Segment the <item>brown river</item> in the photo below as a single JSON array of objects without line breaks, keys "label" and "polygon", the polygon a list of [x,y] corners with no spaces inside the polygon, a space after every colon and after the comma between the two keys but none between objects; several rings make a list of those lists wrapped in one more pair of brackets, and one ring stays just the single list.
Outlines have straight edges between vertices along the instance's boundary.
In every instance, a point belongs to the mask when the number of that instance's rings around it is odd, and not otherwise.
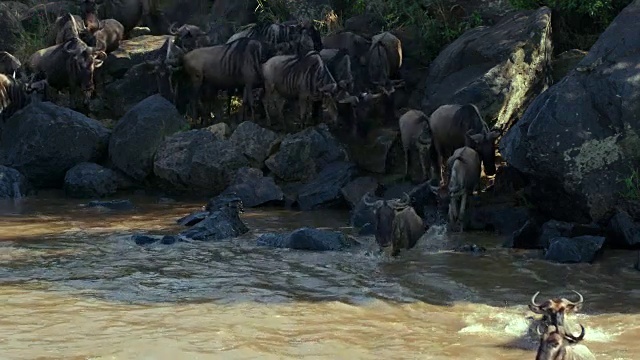
[{"label": "brown river", "polygon": [[[585,296],[583,311],[573,317],[587,328],[584,342],[599,359],[640,359],[640,272],[633,270],[634,252],[611,252],[596,264],[558,265],[536,260],[537,252],[501,249],[501,240],[490,234],[447,235],[441,228],[432,228],[426,238],[414,250],[392,259],[371,254],[373,237],[358,238],[364,245],[348,252],[311,252],[255,247],[255,239],[261,233],[310,226],[348,231],[348,214],[343,211],[302,212],[249,209],[241,216],[252,231],[240,238],[218,242],[195,242],[138,246],[127,236],[134,232],[171,233],[180,230],[174,220],[202,206],[203,202],[167,202],[155,197],[130,196],[137,210],[117,212],[82,207],[83,202],[41,193],[38,197],[0,202],[0,359],[450,359],[534,359],[536,345],[524,338],[530,313],[526,306],[532,294],[541,289],[541,296],[571,296],[573,288]],[[469,242],[485,246],[488,252],[478,255],[442,251],[443,245]]]}]

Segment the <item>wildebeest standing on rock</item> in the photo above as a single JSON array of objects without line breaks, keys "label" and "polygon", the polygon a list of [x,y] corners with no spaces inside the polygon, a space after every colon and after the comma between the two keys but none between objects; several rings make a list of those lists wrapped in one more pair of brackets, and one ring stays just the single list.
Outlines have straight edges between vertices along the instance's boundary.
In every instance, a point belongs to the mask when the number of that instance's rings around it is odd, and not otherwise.
[{"label": "wildebeest standing on rock", "polygon": [[495,174],[495,140],[500,134],[495,131],[490,131],[482,117],[478,108],[473,104],[462,105],[458,104],[441,105],[431,115],[429,119],[429,126],[431,130],[433,144],[431,157],[433,161],[432,166],[437,166],[435,173],[440,179],[444,179],[441,172],[443,164],[453,153],[457,149],[467,146],[477,151],[486,174],[490,176]]},{"label": "wildebeest standing on rock", "polygon": [[33,73],[41,73],[45,74],[48,85],[57,90],[69,89],[72,102],[75,102],[75,95],[82,95],[77,93],[83,93],[83,105],[87,106],[94,89],[94,82],[93,80],[94,70],[103,65],[103,60],[106,56],[104,42],[98,41],[98,47],[89,47],[83,41],[75,37],[64,43],[39,50],[32,55],[29,60],[29,67]]},{"label": "wildebeest standing on rock", "polygon": [[174,22],[169,29],[169,33],[175,37],[174,44],[187,52],[201,47],[217,45],[218,44],[209,44],[207,37],[207,33],[200,29],[197,25],[185,24],[177,28]]},{"label": "wildebeest standing on rock", "polygon": [[154,0],[96,0],[96,4],[101,5],[100,13],[102,18],[111,18],[117,20],[124,28],[125,35],[129,33],[132,29],[140,24],[141,20],[149,17],[153,11],[154,7]]},{"label": "wildebeest standing on rock", "polygon": [[0,74],[10,75],[16,77],[18,71],[22,65],[20,61],[14,56],[8,52],[4,51],[0,51]]},{"label": "wildebeest standing on rock", "polygon": [[403,199],[383,200],[371,201],[371,196],[368,192],[363,198],[365,205],[373,207],[376,221],[375,228],[375,235],[376,241],[382,251],[387,252],[393,256],[398,255],[401,249],[410,249],[414,247],[419,239],[427,229],[423,220],[418,216],[413,208],[410,204],[410,197],[405,193]]},{"label": "wildebeest standing on rock", "polygon": [[323,48],[321,36],[312,21],[306,19],[299,22],[293,21],[282,23],[263,23],[253,24],[246,28],[232,35],[227,41],[227,43],[234,41],[240,38],[247,37],[259,40],[267,45],[265,52],[268,58],[277,55],[288,55],[296,53],[301,56],[312,50],[319,51]]},{"label": "wildebeest standing on rock", "polygon": [[105,53],[110,53],[118,49],[120,44],[124,37],[124,26],[115,19],[105,19],[99,21],[99,25],[98,30],[93,33],[87,32],[81,33],[80,37],[88,46],[96,46],[97,42],[100,41],[104,43],[106,47]]},{"label": "wildebeest standing on rock", "polygon": [[17,111],[26,106],[32,100],[28,95],[36,92],[43,93],[46,88],[46,80],[42,80],[25,84],[15,78],[11,75],[0,74],[0,120],[5,121]]},{"label": "wildebeest standing on rock", "polygon": [[[262,78],[260,65],[263,59],[263,46],[259,41],[248,38],[242,38],[230,43],[209,47],[195,49],[181,56],[170,53],[172,48],[168,46],[168,53],[165,61],[172,67],[177,68],[175,64],[181,64],[182,70],[187,76],[192,88],[191,105],[194,118],[200,116],[199,103],[205,95],[215,96],[218,90],[230,91],[240,87],[244,87],[243,104],[243,118],[249,110],[253,119],[254,113],[253,88],[262,83]],[[228,111],[230,116],[230,98],[228,104]]]},{"label": "wildebeest standing on rock", "polygon": [[[421,111],[412,109],[408,111],[400,117],[399,122],[400,135],[405,157],[405,178],[409,173],[409,160],[410,156],[409,152],[410,148],[415,147],[418,151],[420,164],[422,169],[422,174],[427,177],[427,165],[429,160],[431,144],[431,133],[428,122],[428,117]],[[416,141],[420,138],[420,142]]]},{"label": "wildebeest standing on rock", "polygon": [[577,337],[569,333],[562,326],[550,325],[544,333],[540,333],[541,337],[535,360],[595,360],[595,357],[587,347],[579,343],[585,337],[585,329],[581,324],[581,334]]},{"label": "wildebeest standing on rock", "polygon": [[89,32],[84,24],[83,20],[80,16],[67,13],[66,14],[59,16],[56,20],[51,30],[52,34],[52,40],[48,43],[50,46],[62,44],[75,37],[80,37]]},{"label": "wildebeest standing on rock", "polygon": [[[448,219],[450,227],[459,227],[460,231],[463,231],[465,221],[466,210],[469,201],[469,197],[473,192],[479,183],[481,172],[479,155],[476,151],[469,147],[463,147],[456,150],[452,156],[448,159],[447,164],[448,172],[450,175],[448,183],[448,194],[450,201],[448,212]],[[443,186],[439,185],[432,188],[438,196]]]},{"label": "wildebeest standing on rock", "polygon": [[286,129],[287,127],[284,117],[283,110],[286,99],[297,99],[299,107],[301,124],[305,127],[310,107],[314,101],[323,101],[331,117],[331,121],[335,124],[338,116],[335,96],[339,86],[323,61],[319,53],[315,51],[310,51],[305,56],[283,55],[273,57],[266,61],[262,66],[265,90],[264,95],[265,99],[264,103],[268,126],[271,126],[270,104],[276,103],[278,115],[283,122]]},{"label": "wildebeest standing on rock", "polygon": [[391,97],[397,88],[403,86],[403,80],[393,78],[399,77],[399,70],[402,65],[403,55],[401,41],[395,36],[389,32],[383,32],[372,37],[370,47],[366,57],[366,63],[369,82],[374,86],[373,91],[379,91],[386,95],[385,117],[389,120],[394,118],[393,107],[393,98]]},{"label": "wildebeest standing on rock", "polygon": [[328,35],[322,38],[322,44],[325,49],[342,49],[346,50],[352,59],[356,60],[360,63],[366,62],[366,58],[364,57],[371,45],[371,41],[351,32],[346,31]]}]

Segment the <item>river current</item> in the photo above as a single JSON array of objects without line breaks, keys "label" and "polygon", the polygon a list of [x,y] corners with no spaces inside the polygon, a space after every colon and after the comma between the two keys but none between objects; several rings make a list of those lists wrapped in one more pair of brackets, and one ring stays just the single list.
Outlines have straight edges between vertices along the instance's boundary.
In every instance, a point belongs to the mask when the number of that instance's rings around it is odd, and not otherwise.
[{"label": "river current", "polygon": [[[536,344],[523,340],[530,314],[526,306],[532,294],[540,290],[540,298],[562,296],[573,299],[571,290],[580,291],[586,299],[581,313],[572,316],[587,329],[584,342],[599,359],[640,359],[640,273],[633,269],[634,252],[609,251],[598,264],[557,265],[539,260],[537,252],[504,249],[496,235],[483,233],[448,234],[436,226],[418,246],[394,259],[372,255],[373,237],[356,237],[364,246],[347,252],[313,252],[256,247],[256,237],[265,232],[285,231],[307,226],[350,232],[347,211],[300,212],[268,209],[249,209],[241,216],[251,231],[239,238],[225,241],[138,246],[129,238],[133,232],[174,233],[181,229],[174,220],[200,208],[205,201],[166,201],[155,197],[129,196],[137,208],[132,211],[107,211],[82,206],[87,202],[65,199],[55,193],[43,193],[36,197],[0,202],[0,359],[420,359],[534,359]],[[487,247],[487,253],[476,255],[441,250],[462,243],[473,243]]]}]

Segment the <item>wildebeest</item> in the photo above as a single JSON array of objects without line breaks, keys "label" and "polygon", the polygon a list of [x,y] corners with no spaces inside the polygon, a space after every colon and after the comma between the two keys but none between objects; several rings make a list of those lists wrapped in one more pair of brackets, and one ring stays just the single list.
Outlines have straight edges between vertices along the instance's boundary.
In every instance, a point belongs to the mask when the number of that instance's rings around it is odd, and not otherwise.
[{"label": "wildebeest", "polygon": [[70,13],[66,13],[66,14],[59,16],[56,20],[51,31],[53,35],[53,40],[47,43],[52,46],[61,44],[75,37],[79,37],[81,33],[87,30],[81,17],[77,15],[73,15]]},{"label": "wildebeest", "polygon": [[444,163],[456,149],[466,146],[470,147],[477,151],[486,175],[495,175],[495,140],[500,134],[495,131],[490,131],[482,117],[478,108],[473,104],[462,105],[458,104],[447,104],[439,107],[432,113],[429,119],[429,125],[431,130],[433,145],[431,154],[433,162],[432,166],[437,166],[434,172],[439,178],[443,179],[441,171]]},{"label": "wildebeest", "polygon": [[325,49],[342,49],[346,50],[353,60],[357,59],[358,62],[362,63],[366,62],[365,56],[372,42],[352,32],[345,31],[329,35],[322,38],[322,44]]},{"label": "wildebeest", "polygon": [[88,46],[96,46],[98,41],[102,41],[106,46],[105,53],[110,53],[118,49],[121,41],[124,37],[124,26],[114,19],[106,19],[98,21],[97,31],[93,32],[81,32],[80,37]]},{"label": "wildebeest", "polygon": [[83,19],[84,25],[89,32],[92,33],[98,30],[100,26],[97,15],[97,6],[95,0],[83,0],[80,5],[81,17]]},{"label": "wildebeest", "polygon": [[[421,111],[412,109],[408,111],[400,117],[399,122],[400,136],[404,152],[405,162],[405,178],[409,173],[409,159],[410,157],[409,150],[414,147],[418,150],[420,164],[423,176],[427,176],[427,167],[429,159],[429,153],[431,145],[430,141],[431,135],[427,116]],[[422,141],[417,141],[419,137]]]},{"label": "wildebeest", "polygon": [[96,0],[96,4],[100,5],[101,18],[109,18],[117,20],[124,28],[125,34],[128,34],[134,27],[138,26],[142,19],[150,15],[152,11],[154,3],[154,0]]},{"label": "wildebeest", "polygon": [[319,31],[316,28],[312,21],[306,19],[299,22],[292,21],[283,23],[263,23],[253,24],[237,33],[232,35],[227,41],[228,43],[244,37],[254,38],[267,44],[266,53],[267,58],[277,55],[287,55],[295,53],[302,56],[311,50],[320,51],[323,47]]},{"label": "wildebeest", "polygon": [[35,82],[31,81],[26,84],[16,79],[11,75],[0,74],[0,120],[5,121],[17,111],[26,106],[32,99],[29,95],[35,92],[43,93],[46,87],[46,80],[42,80]]},{"label": "wildebeest", "polygon": [[[170,53],[172,48],[168,46],[168,53],[165,61],[171,66],[180,62],[192,88],[191,106],[195,118],[199,116],[198,103],[204,96],[215,96],[219,90],[232,91],[238,88],[244,88],[243,103],[244,112],[250,111],[253,119],[254,113],[253,88],[263,83],[260,65],[263,58],[263,46],[261,42],[248,38],[242,38],[230,43],[209,47],[195,49],[181,56],[181,61],[176,60],[176,55]],[[227,107],[230,114],[230,99]]]},{"label": "wildebeest", "polygon": [[74,37],[64,43],[36,51],[30,58],[28,64],[31,71],[36,74],[41,73],[45,74],[48,85],[57,90],[69,89],[73,102],[75,99],[74,92],[80,92],[84,93],[84,105],[87,105],[94,89],[94,82],[93,80],[94,70],[103,64],[103,60],[106,56],[104,42],[98,41],[97,47],[89,47],[83,41],[76,37]]},{"label": "wildebeest", "polygon": [[365,205],[373,207],[376,221],[375,228],[375,235],[376,241],[382,251],[394,256],[398,255],[401,249],[410,249],[414,247],[419,239],[427,230],[424,221],[416,213],[411,205],[409,196],[405,193],[402,199],[384,200],[371,201],[371,196],[368,192],[362,199]]},{"label": "wildebeest", "polygon": [[550,325],[544,333],[540,333],[541,337],[535,360],[596,360],[593,354],[586,346],[578,343],[583,340],[585,333],[585,328],[581,325],[581,333],[577,337],[569,333],[562,326]]},{"label": "wildebeest", "polygon": [[351,64],[351,59],[347,51],[343,49],[324,49],[319,52],[322,59],[342,90],[352,93],[354,89],[354,79]]},{"label": "wildebeest", "polygon": [[18,71],[22,65],[20,61],[14,56],[8,52],[4,51],[0,51],[0,74],[4,74],[14,76],[15,78]]},{"label": "wildebeest", "polygon": [[185,24],[177,28],[175,23],[172,23],[169,29],[169,33],[175,37],[174,44],[187,52],[197,48],[214,46],[224,44],[231,35],[231,28],[226,24],[212,24],[206,32],[196,25]]},{"label": "wildebeest", "polygon": [[[466,209],[468,205],[469,197],[473,192],[479,183],[481,171],[480,166],[480,159],[478,153],[473,149],[466,146],[455,150],[453,154],[447,161],[447,165],[449,175],[448,188],[448,194],[450,201],[448,212],[449,226],[454,227],[459,226],[461,232],[463,231],[465,219]],[[442,189],[445,187],[441,184],[437,186],[432,186],[432,190],[438,195],[442,195]]]},{"label": "wildebeest", "polygon": [[551,325],[565,326],[565,316],[568,314],[577,312],[581,310],[584,300],[583,296],[578,292],[574,290],[573,292],[577,294],[579,298],[579,300],[575,302],[569,300],[565,298],[560,298],[548,299],[539,304],[535,301],[540,292],[536,292],[531,298],[531,302],[528,306],[533,313],[544,315],[540,321],[540,322],[546,326]]},{"label": "wildebeest", "polygon": [[402,65],[403,55],[401,43],[399,39],[389,32],[384,32],[372,37],[371,44],[366,57],[369,81],[382,92],[388,95],[394,92],[397,87],[402,85],[402,81],[391,80],[399,74],[399,70]]},{"label": "wildebeest", "polygon": [[[265,85],[264,102],[268,125],[271,126],[270,105],[276,104],[278,116],[283,120],[283,110],[286,99],[297,99],[299,107],[301,124],[305,126],[310,106],[315,101],[322,101],[331,117],[331,121],[335,124],[337,120],[337,102],[335,97],[340,86],[344,88],[345,84],[339,85],[317,51],[310,51],[305,56],[289,55],[283,55],[272,57],[261,66]],[[287,127],[285,120],[285,128]]]}]

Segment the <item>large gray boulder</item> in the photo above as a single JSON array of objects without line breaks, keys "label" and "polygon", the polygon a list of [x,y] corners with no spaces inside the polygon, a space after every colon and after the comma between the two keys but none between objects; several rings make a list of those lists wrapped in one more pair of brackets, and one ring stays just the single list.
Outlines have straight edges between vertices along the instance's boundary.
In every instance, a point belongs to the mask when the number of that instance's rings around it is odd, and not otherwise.
[{"label": "large gray boulder", "polygon": [[116,119],[121,117],[128,111],[141,101],[148,97],[158,93],[158,84],[156,74],[153,73],[153,67],[146,64],[139,64],[132,67],[126,72],[122,78],[109,83],[105,86],[100,100],[102,105],[96,110],[101,114]]},{"label": "large gray boulder", "polygon": [[562,80],[536,98],[519,121],[500,141],[500,151],[508,163],[532,180],[532,203],[552,217],[561,220],[577,222],[606,222],[613,213],[615,204],[626,201],[623,196],[628,190],[623,180],[631,178],[633,169],[637,169],[640,157],[640,35],[637,29],[637,22],[640,17],[640,0],[636,0],[621,12],[590,50],[589,54]]},{"label": "large gray boulder", "polygon": [[182,130],[188,129],[188,124],[172,104],[160,95],[156,94],[145,99],[128,111],[119,121],[115,127],[109,143],[109,154],[114,166],[137,181],[141,181],[151,174],[153,169],[153,159],[158,147],[166,137]]},{"label": "large gray boulder", "polygon": [[469,30],[444,49],[431,64],[425,83],[425,92],[422,98],[422,111],[429,115],[441,105],[455,103],[475,103],[486,120],[497,119],[496,127],[506,129],[520,114],[533,97],[545,88],[552,50],[551,39],[551,10],[545,6],[535,11],[516,12],[504,18],[494,26],[489,27],[483,26]]},{"label": "large gray boulder", "polygon": [[276,203],[284,201],[284,194],[281,188],[275,182],[273,178],[264,176],[262,170],[254,168],[245,167],[237,170],[232,185],[225,190],[222,194],[234,194],[241,199],[243,206],[250,208],[269,203]]},{"label": "large gray boulder", "polygon": [[10,118],[2,127],[0,141],[0,164],[14,168],[24,174],[34,186],[43,188],[54,187],[61,187],[66,172],[75,165],[82,162],[97,162],[105,158],[110,131],[99,122],[72,110],[58,106],[50,102],[37,102],[29,105]]},{"label": "large gray boulder", "polygon": [[278,152],[271,156],[265,161],[265,165],[281,180],[292,182],[299,181],[307,181],[315,177],[324,167],[330,163],[347,159],[347,155],[346,151],[331,134],[326,124],[321,124],[315,127],[310,127],[300,132],[286,136],[282,141]]},{"label": "large gray boulder", "polygon": [[154,168],[154,174],[174,190],[204,192],[211,195],[219,194],[229,186],[237,170],[249,164],[241,149],[228,140],[219,140],[215,134],[205,128],[200,130],[192,130],[176,134],[167,138],[160,146],[155,157]]},{"label": "large gray boulder", "polygon": [[266,158],[271,154],[272,150],[279,142],[280,136],[274,132],[268,129],[266,129],[250,121],[245,121],[238,125],[238,126],[229,139],[241,148],[243,152],[256,167],[262,167]]},{"label": "large gray boulder", "polygon": [[162,35],[160,36],[148,35],[141,36],[126,40],[120,42],[119,48],[110,54],[105,61],[102,71],[107,73],[115,77],[121,77],[130,69],[134,66],[142,63],[160,58],[166,51],[165,43],[167,39],[172,37],[169,35]]}]

